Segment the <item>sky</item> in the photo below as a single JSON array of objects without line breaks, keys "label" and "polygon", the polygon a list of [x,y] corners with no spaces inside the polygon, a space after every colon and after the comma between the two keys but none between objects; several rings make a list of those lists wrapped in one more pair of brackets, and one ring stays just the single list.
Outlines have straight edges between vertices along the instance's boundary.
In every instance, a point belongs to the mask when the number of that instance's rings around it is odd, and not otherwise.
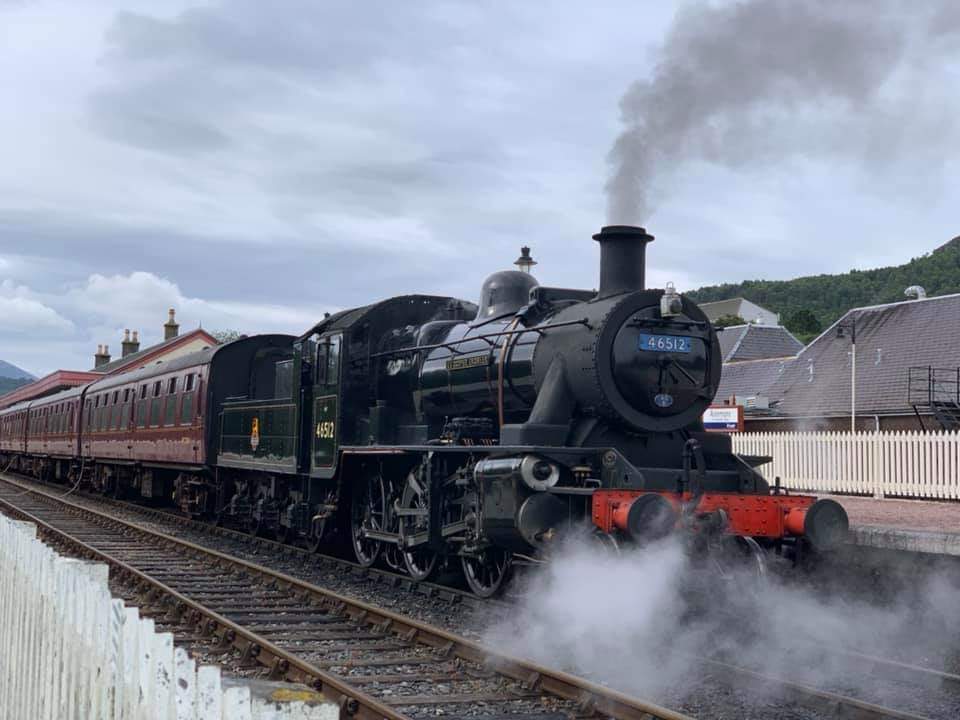
[{"label": "sky", "polygon": [[[791,83],[742,80],[771,60],[748,55],[729,67],[697,49],[732,41],[749,50],[765,32],[742,33],[730,8],[750,2],[456,2],[218,1],[0,0],[0,293],[0,358],[40,375],[58,368],[89,369],[98,343],[118,354],[124,327],[139,330],[145,345],[160,339],[167,308],[175,306],[182,329],[303,332],[326,312],[415,291],[475,299],[485,275],[511,266],[522,244],[531,246],[541,284],[595,288],[599,253],[590,236],[609,221],[606,187],[618,160],[610,150],[625,132],[643,125],[647,147],[670,149],[653,155],[654,176],[644,176],[644,224],[657,238],[648,251],[648,284],[674,282],[681,291],[720,282],[844,271],[906,262],[960,234],[956,129],[960,15],[899,17],[910,6],[897,2],[880,20],[855,62],[849,37],[839,34],[834,56],[818,52],[822,27],[810,23],[810,43],[791,48]],[[701,114],[679,130],[672,121],[650,122],[649,110],[673,95],[677,67],[689,56],[718,66],[716,75],[694,65],[683,91],[712,102],[674,102]],[[936,27],[936,42],[899,43],[889,27]],[[848,67],[880,70],[848,73],[865,83],[840,86],[831,79]],[[795,73],[813,55],[823,58],[818,73]],[[726,19],[730,39],[712,36],[716,18]],[[755,94],[729,96],[714,90],[742,85]],[[860,17],[828,20],[860,27]],[[792,29],[795,18],[769,20]]]}]

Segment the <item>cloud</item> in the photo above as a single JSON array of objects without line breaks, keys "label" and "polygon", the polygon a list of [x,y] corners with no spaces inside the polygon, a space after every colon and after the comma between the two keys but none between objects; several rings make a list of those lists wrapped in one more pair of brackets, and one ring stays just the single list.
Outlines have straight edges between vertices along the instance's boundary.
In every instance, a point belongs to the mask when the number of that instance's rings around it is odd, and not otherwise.
[{"label": "cloud", "polygon": [[[257,0],[105,0],[103,3],[28,2],[3,16],[9,27],[0,83],[17,100],[17,112],[0,115],[0,252],[8,263],[3,276],[30,290],[30,297],[75,325],[70,345],[6,333],[0,325],[2,357],[35,370],[50,366],[88,366],[93,348],[129,326],[157,334],[168,306],[177,306],[185,326],[304,330],[324,309],[361,306],[379,298],[408,293],[448,294],[473,300],[486,274],[511,266],[521,245],[531,245],[544,285],[591,288],[596,285],[598,253],[591,236],[603,222],[607,148],[619,129],[617,103],[636,78],[655,79],[661,55],[653,52],[669,34],[677,7],[612,0],[599,8],[554,0],[489,6],[429,0],[415,4],[292,1],[278,5]],[[858,148],[872,152],[874,173],[851,173],[843,137],[861,130],[853,116],[844,125],[828,104],[813,107],[805,96],[779,114],[769,109],[741,113],[744,124],[723,123],[699,145],[728,160],[705,157],[672,167],[655,190],[658,210],[649,257],[651,283],[674,279],[681,288],[745,278],[847,270],[852,263],[901,261],[938,245],[956,233],[957,190],[942,178],[951,176],[950,151],[930,163],[927,137],[950,137],[953,83],[935,80],[951,70],[930,60],[930,80],[905,124],[893,103],[871,105],[871,126],[882,130],[875,138],[895,138],[889,156],[901,159],[886,166],[887,142],[862,137]],[[778,161],[780,146],[790,145],[796,131],[820,139],[817,151]],[[762,138],[772,160],[740,166],[733,159],[751,156],[750,136]],[[690,3],[707,18],[735,3]],[[908,26],[927,11],[893,8]],[[953,48],[958,35],[944,32],[936,42]],[[720,88],[703,87],[703,103]]]},{"label": "cloud", "polygon": [[84,319],[88,325],[117,334],[121,328],[139,329],[145,344],[161,339],[161,327],[166,318],[166,308],[177,309],[177,318],[183,330],[202,326],[208,329],[234,329],[249,334],[260,332],[285,332],[299,334],[322,317],[323,312],[339,309],[330,307],[288,306],[269,302],[257,303],[255,297],[244,301],[218,301],[186,296],[174,282],[149,272],[137,271],[124,275],[91,275],[83,285],[69,290],[62,296],[50,298],[50,302],[70,308],[72,313]]},{"label": "cloud", "polygon": [[14,285],[9,279],[0,283],[0,315],[3,319],[3,334],[19,335],[39,333],[58,332],[72,333],[75,328],[74,324],[51,307],[32,297],[30,291],[26,287]]}]

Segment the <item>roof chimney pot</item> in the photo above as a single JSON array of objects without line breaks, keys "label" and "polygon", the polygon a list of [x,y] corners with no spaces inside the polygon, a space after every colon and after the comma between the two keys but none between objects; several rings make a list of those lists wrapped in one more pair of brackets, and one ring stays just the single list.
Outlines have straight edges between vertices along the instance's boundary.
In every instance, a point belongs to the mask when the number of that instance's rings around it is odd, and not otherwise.
[{"label": "roof chimney pot", "polygon": [[95,370],[109,363],[111,359],[108,346],[102,344],[97,346],[97,351],[94,357],[95,364],[93,369]]},{"label": "roof chimney pot", "polygon": [[125,329],[122,344],[122,353],[121,357],[125,358],[130,355],[139,351],[139,343],[137,331],[133,331],[132,338],[130,329]]},{"label": "roof chimney pot", "polygon": [[170,308],[168,312],[168,320],[164,325],[164,341],[169,340],[178,336],[179,332],[179,324],[176,323],[175,318],[175,308]]}]

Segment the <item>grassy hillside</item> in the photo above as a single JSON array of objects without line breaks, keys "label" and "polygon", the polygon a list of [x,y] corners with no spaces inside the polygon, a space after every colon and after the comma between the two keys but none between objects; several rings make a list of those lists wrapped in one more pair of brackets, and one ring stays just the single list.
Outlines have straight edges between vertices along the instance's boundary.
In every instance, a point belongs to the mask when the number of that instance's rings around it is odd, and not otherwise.
[{"label": "grassy hillside", "polygon": [[742,297],[780,314],[782,322],[805,342],[845,313],[850,308],[905,300],[904,289],[911,285],[921,285],[930,296],[960,292],[960,235],[934,251],[902,265],[863,271],[853,270],[844,274],[808,276],[786,281],[755,280],[704,287],[687,294],[698,302],[705,302]]}]

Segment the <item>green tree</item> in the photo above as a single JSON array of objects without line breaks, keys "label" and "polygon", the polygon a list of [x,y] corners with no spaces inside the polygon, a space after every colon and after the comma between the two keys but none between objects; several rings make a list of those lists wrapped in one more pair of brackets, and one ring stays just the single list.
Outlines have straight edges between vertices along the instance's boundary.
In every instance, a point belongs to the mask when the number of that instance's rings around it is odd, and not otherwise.
[{"label": "green tree", "polygon": [[802,308],[789,316],[783,325],[789,330],[796,335],[814,335],[819,334],[822,330],[822,325],[815,315],[808,309]]},{"label": "green tree", "polygon": [[713,324],[715,328],[724,328],[734,326],[747,324],[743,318],[739,316],[731,314],[726,314],[719,317]]}]

